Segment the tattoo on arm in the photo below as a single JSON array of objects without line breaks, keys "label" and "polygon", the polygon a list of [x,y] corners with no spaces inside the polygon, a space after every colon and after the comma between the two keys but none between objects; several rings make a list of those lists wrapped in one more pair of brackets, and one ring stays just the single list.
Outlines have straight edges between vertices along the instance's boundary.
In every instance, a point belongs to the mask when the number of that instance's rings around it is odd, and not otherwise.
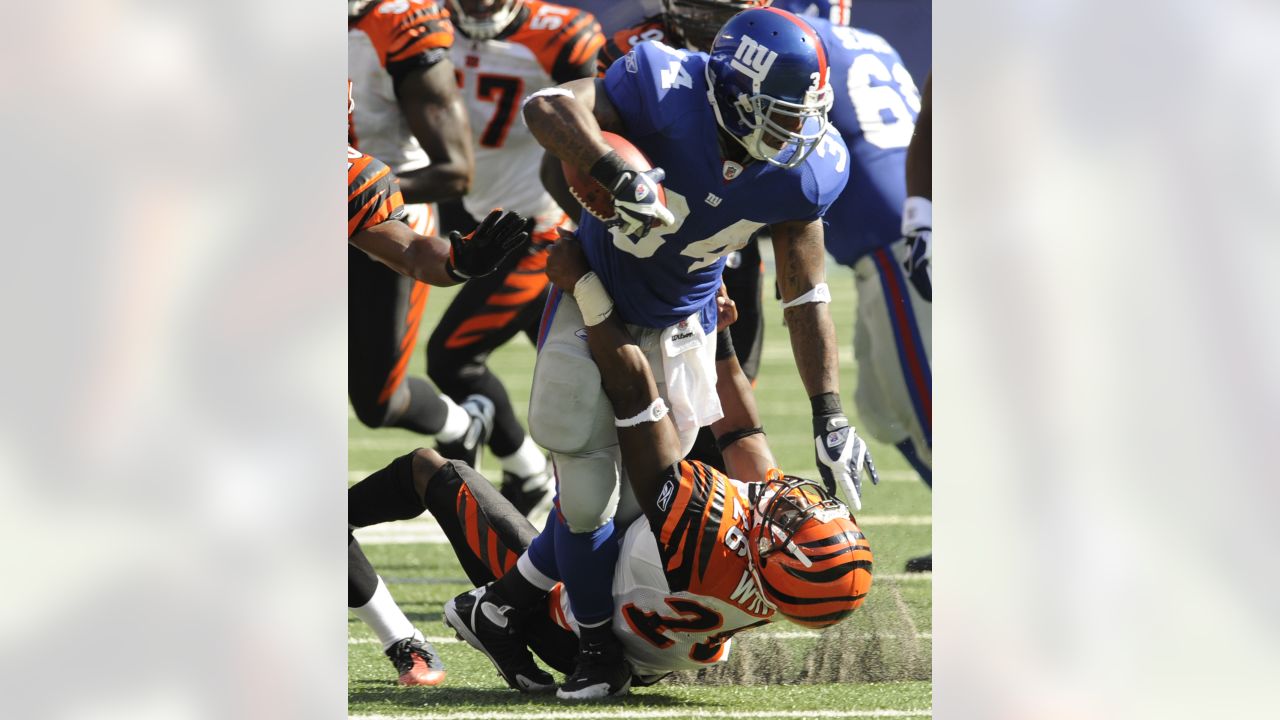
[{"label": "tattoo on arm", "polygon": [[[838,349],[835,330],[827,303],[806,303],[783,310],[798,371],[809,397],[828,392],[838,392]],[[784,302],[799,297],[825,280],[825,253],[821,220],[790,222],[772,226],[778,281]]]}]

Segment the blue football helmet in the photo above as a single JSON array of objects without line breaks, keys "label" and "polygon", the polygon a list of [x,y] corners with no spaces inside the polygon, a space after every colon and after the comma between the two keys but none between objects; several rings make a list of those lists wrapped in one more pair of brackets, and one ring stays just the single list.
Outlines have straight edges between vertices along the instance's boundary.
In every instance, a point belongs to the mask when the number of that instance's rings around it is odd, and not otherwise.
[{"label": "blue football helmet", "polygon": [[706,68],[708,96],[720,126],[743,145],[750,156],[784,168],[798,167],[829,130],[828,113],[834,99],[825,49],[816,32],[802,20],[790,13],[770,7],[745,10],[730,19],[719,32],[711,48]]}]

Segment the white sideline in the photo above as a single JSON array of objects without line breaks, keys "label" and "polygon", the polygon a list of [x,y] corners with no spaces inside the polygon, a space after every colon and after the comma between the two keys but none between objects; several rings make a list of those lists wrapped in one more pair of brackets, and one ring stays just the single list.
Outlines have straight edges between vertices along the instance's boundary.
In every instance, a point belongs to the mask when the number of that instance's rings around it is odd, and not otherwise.
[{"label": "white sideline", "polygon": [[[428,515],[416,519],[382,524],[356,530],[356,536],[362,545],[430,543],[448,543],[447,539],[437,522]],[[932,515],[866,515],[858,518],[859,525],[868,528],[883,526],[932,526]]]},{"label": "white sideline", "polygon": [[[692,707],[683,709],[643,710],[620,708],[616,710],[558,710],[531,712],[459,712],[429,715],[434,720],[593,720],[637,718],[641,719],[674,718],[695,716],[701,718],[907,718],[933,717],[931,709],[919,710],[823,710],[734,711],[712,710]],[[351,715],[348,720],[403,720],[404,716],[372,715]]]}]

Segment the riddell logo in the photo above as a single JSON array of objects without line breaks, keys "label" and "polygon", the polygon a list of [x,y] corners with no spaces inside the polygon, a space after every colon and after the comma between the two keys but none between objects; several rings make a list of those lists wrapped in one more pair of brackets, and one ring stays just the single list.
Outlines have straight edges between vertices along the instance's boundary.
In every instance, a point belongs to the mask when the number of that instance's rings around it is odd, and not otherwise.
[{"label": "riddell logo", "polygon": [[751,77],[756,88],[766,78],[771,67],[777,58],[777,53],[758,43],[749,36],[744,34],[736,51],[730,66]]},{"label": "riddell logo", "polygon": [[647,196],[649,191],[647,184],[642,183],[636,187],[635,196],[637,201],[644,200]]}]

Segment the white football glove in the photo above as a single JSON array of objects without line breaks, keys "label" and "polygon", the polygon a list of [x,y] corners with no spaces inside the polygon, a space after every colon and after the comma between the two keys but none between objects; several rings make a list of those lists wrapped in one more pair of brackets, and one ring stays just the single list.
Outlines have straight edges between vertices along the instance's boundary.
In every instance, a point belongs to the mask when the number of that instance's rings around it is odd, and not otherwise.
[{"label": "white football glove", "polygon": [[595,163],[590,174],[613,195],[616,217],[609,223],[618,227],[622,233],[636,240],[645,237],[653,226],[655,219],[660,226],[672,226],[675,221],[673,213],[659,201],[658,186],[665,177],[665,172],[660,168],[643,171],[637,171],[626,164],[614,151]]},{"label": "white football glove", "polygon": [[925,300],[931,302],[931,254],[932,238],[931,201],[925,198],[913,196],[905,200],[902,222],[902,232],[905,243],[905,257],[901,259],[904,272],[910,281]]},{"label": "white football glove", "polygon": [[870,452],[865,443],[856,433],[843,414],[814,419],[815,429],[815,448],[818,468],[827,490],[833,495],[837,495],[837,487],[842,488],[847,502],[855,510],[861,510],[861,492],[862,470],[864,466],[873,484],[878,484],[878,474],[874,466]]}]

